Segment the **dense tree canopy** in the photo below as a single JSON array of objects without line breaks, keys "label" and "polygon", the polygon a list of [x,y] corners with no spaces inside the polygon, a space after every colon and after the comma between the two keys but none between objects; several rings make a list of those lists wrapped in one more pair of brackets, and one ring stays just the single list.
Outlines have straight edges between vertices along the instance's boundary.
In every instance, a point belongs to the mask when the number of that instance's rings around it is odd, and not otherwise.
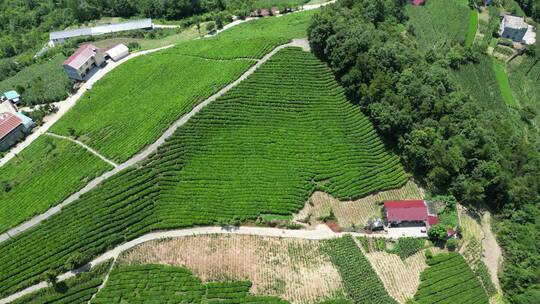
[{"label": "dense tree canopy", "polygon": [[[523,235],[538,235],[538,214],[538,205],[540,201],[540,156],[537,143],[525,140],[523,132],[514,119],[506,113],[484,108],[452,82],[448,72],[468,62],[477,62],[477,52],[459,45],[443,50],[419,50],[414,38],[414,31],[403,26],[402,6],[409,1],[395,0],[343,0],[323,10],[315,17],[308,33],[311,45],[316,55],[328,62],[349,96],[371,119],[382,136],[401,155],[404,162],[426,185],[434,194],[452,194],[463,203],[489,207],[498,212],[501,220],[501,238],[506,254],[514,263],[506,263],[502,281],[510,299],[517,303],[521,301],[517,295],[526,291],[538,296],[540,260],[539,242],[533,238],[522,239],[509,232],[515,229],[523,230]],[[525,256],[517,251],[518,247],[528,248],[530,254]]]}]

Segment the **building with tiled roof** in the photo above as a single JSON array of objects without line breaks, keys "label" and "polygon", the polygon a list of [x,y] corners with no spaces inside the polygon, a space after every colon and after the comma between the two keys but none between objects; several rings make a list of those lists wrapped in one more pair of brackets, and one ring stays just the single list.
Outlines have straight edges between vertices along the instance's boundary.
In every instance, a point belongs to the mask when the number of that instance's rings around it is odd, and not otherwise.
[{"label": "building with tiled roof", "polygon": [[384,207],[387,223],[388,221],[389,226],[424,226],[429,228],[439,222],[438,215],[430,213],[427,203],[422,200],[403,200],[401,201],[384,201]]},{"label": "building with tiled roof", "polygon": [[81,47],[67,59],[64,61],[63,65],[64,69],[70,78],[81,81],[84,80],[85,77],[93,68],[98,67],[103,65],[105,61],[104,54],[102,51],[95,46],[91,44],[86,44]]},{"label": "building with tiled roof", "polygon": [[7,112],[3,113],[0,113],[0,151],[5,151],[24,137],[25,133],[25,129],[22,120],[14,114]]}]

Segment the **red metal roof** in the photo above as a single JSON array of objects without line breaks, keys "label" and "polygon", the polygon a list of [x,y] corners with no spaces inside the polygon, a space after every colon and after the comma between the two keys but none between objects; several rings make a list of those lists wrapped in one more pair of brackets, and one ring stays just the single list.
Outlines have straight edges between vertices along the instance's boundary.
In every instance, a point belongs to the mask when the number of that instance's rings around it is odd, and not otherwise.
[{"label": "red metal roof", "polygon": [[434,215],[428,215],[428,226],[432,226],[438,224],[439,222],[438,216]]},{"label": "red metal roof", "polygon": [[404,200],[402,201],[385,201],[384,204],[387,213],[387,217],[388,221],[428,221],[428,212],[426,204],[421,200]]},{"label": "red metal roof", "polygon": [[97,49],[94,45],[90,44],[85,44],[77,49],[77,51],[73,53],[70,57],[65,60],[63,64],[78,68],[84,63],[90,59],[91,57],[95,55],[95,50],[98,50]]},{"label": "red metal roof", "polygon": [[411,0],[411,4],[416,5],[416,6],[424,4],[425,0]]},{"label": "red metal roof", "polygon": [[2,139],[20,125],[22,124],[22,120],[16,116],[11,113],[7,112],[5,113],[1,113],[0,116],[0,139]]}]

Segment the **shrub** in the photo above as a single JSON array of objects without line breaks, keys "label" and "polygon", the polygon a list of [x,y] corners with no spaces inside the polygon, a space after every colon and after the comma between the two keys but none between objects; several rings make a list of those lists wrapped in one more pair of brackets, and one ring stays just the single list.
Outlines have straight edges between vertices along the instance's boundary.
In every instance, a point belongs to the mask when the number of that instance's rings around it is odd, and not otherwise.
[{"label": "shrub", "polygon": [[446,243],[447,249],[450,251],[455,251],[459,244],[459,243],[458,239],[454,238],[450,238]]},{"label": "shrub", "polygon": [[447,234],[445,226],[442,225],[442,224],[438,224],[433,226],[428,230],[428,235],[429,239],[436,243],[444,242],[446,238]]}]

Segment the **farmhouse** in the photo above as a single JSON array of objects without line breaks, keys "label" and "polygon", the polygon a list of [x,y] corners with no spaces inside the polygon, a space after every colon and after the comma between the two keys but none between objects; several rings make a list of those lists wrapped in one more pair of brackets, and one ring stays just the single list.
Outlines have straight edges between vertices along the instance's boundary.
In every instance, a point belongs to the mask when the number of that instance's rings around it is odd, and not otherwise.
[{"label": "farmhouse", "polygon": [[129,55],[129,50],[127,46],[123,44],[119,44],[109,49],[105,52],[106,56],[116,62],[117,61]]},{"label": "farmhouse", "polygon": [[0,151],[4,151],[16,143],[25,136],[25,133],[29,132],[32,126],[27,127],[23,122],[19,115],[8,112],[0,113]]},{"label": "farmhouse", "polygon": [[134,30],[145,29],[149,29],[153,28],[152,19],[148,18],[149,19],[143,19],[112,24],[102,25],[90,28],[85,28],[52,32],[50,34],[49,45],[54,46],[63,43],[68,39],[77,37],[88,36],[94,36],[118,32]]},{"label": "farmhouse", "polygon": [[87,44],[82,46],[74,53],[70,57],[64,61],[63,66],[65,71],[69,77],[77,80],[82,81],[89,71],[95,67],[102,66],[105,62],[104,53],[95,46],[91,44]]},{"label": "farmhouse", "polygon": [[385,201],[384,204],[385,215],[389,226],[396,227],[407,227],[424,226],[428,228],[438,223],[438,218],[436,214],[431,212],[430,211],[426,202],[422,200],[405,200],[401,201]]},{"label": "farmhouse", "polygon": [[9,101],[15,104],[18,104],[20,101],[20,96],[16,91],[12,90],[11,91],[5,92],[2,99],[5,100]]},{"label": "farmhouse", "polygon": [[499,31],[499,35],[504,38],[507,38],[519,43],[523,43],[529,45],[534,44],[536,40],[536,35],[535,30],[533,26],[526,23],[523,17],[514,16],[510,15],[504,15],[503,19],[501,23]]}]

